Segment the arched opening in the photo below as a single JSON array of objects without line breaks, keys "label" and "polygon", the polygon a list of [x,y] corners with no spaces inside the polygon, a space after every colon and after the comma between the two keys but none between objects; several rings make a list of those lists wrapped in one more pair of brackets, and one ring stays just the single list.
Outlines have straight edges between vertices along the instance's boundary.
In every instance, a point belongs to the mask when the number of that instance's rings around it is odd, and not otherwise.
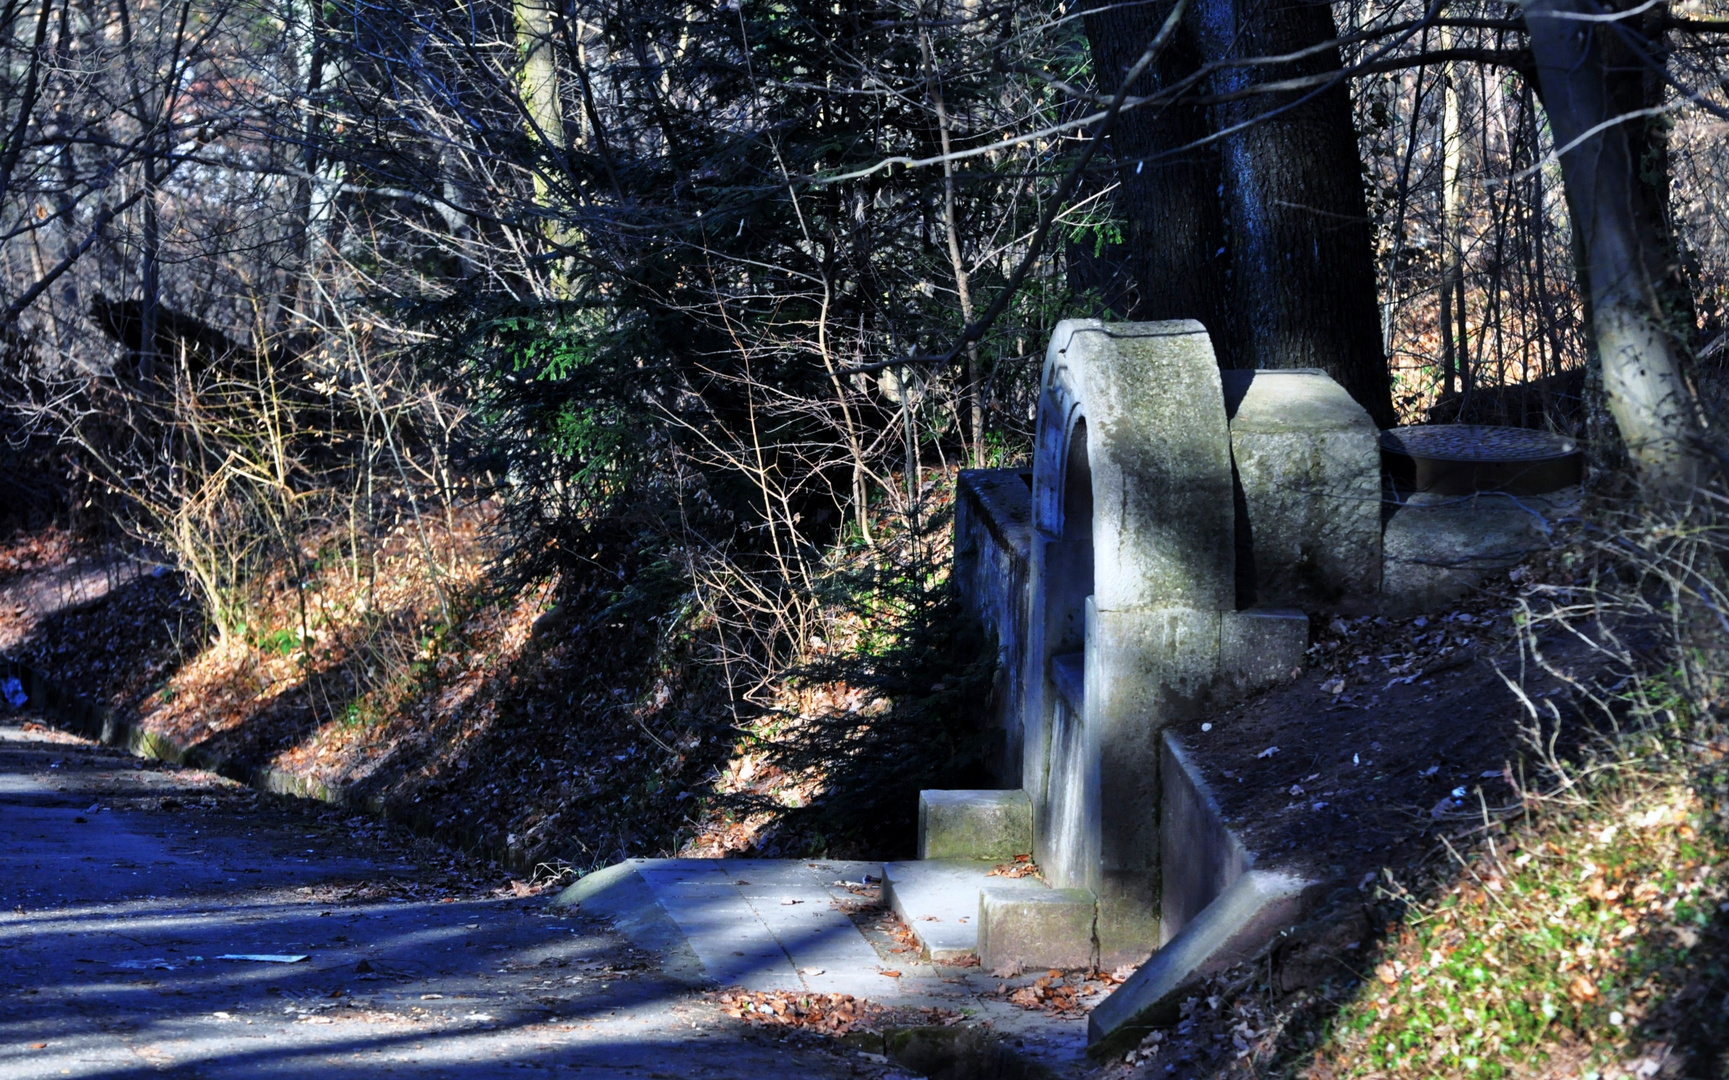
[{"label": "arched opening", "polygon": [[1075,714],[1079,716],[1084,689],[1082,680],[1086,601],[1094,589],[1093,530],[1093,489],[1085,418],[1079,418],[1072,427],[1064,460],[1060,543],[1053,553],[1056,572],[1050,575],[1049,610],[1058,617],[1052,659],[1052,680]]},{"label": "arched opening", "polygon": [[1059,538],[1046,547],[1045,580],[1048,674],[1051,691],[1046,721],[1049,741],[1046,812],[1038,823],[1042,838],[1040,860],[1050,880],[1067,888],[1088,886],[1088,870],[1096,860],[1096,827],[1088,827],[1093,809],[1086,794],[1097,786],[1090,780],[1096,769],[1088,753],[1085,726],[1085,655],[1087,602],[1094,592],[1093,490],[1086,421],[1077,418],[1069,434],[1063,458]]},{"label": "arched opening", "polygon": [[1086,422],[1083,418],[1076,420],[1069,439],[1064,471],[1062,513],[1062,539],[1066,541],[1084,541],[1090,544],[1092,538],[1093,502],[1092,479],[1088,451]]}]

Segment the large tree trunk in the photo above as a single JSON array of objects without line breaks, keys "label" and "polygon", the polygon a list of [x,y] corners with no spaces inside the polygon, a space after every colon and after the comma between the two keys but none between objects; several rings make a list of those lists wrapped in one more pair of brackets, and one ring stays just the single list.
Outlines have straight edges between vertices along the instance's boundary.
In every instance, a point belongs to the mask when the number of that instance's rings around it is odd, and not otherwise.
[{"label": "large tree trunk", "polygon": [[[1127,219],[1123,261],[1133,282],[1131,317],[1148,320],[1192,318],[1204,323],[1223,366],[1235,366],[1232,356],[1223,229],[1218,196],[1218,154],[1213,145],[1180,151],[1208,135],[1206,110],[1190,104],[1128,111],[1118,118],[1112,137],[1122,186],[1117,205]],[[1137,4],[1096,5],[1085,21],[1100,92],[1112,94],[1170,13],[1174,0]],[[1173,41],[1131,92],[1137,95],[1150,94],[1192,74],[1197,66],[1192,20],[1186,18]]]},{"label": "large tree trunk", "polygon": [[[1197,318],[1207,327],[1223,366],[1251,368],[1317,367],[1329,372],[1385,427],[1395,420],[1381,339],[1370,229],[1363,195],[1360,159],[1345,89],[1341,85],[1276,115],[1265,115],[1292,103],[1294,95],[1260,96],[1210,109],[1189,105],[1131,111],[1120,118],[1113,137],[1124,186],[1118,204],[1129,221],[1127,262],[1138,287],[1133,315],[1144,319]],[[1179,35],[1133,93],[1146,94],[1193,74],[1202,62],[1294,51],[1335,38],[1330,9],[1318,0],[1192,0]],[[1102,7],[1086,21],[1099,86],[1112,91],[1170,11],[1170,0]],[[1279,69],[1225,69],[1208,90],[1228,94],[1260,81],[1339,69],[1337,52],[1329,51]],[[1192,147],[1213,133],[1225,133],[1214,143]]]},{"label": "large tree trunk", "polygon": [[1640,114],[1653,96],[1645,77],[1654,49],[1642,59],[1634,44],[1642,40],[1633,17],[1621,23],[1599,21],[1602,11],[1588,0],[1530,0],[1524,11],[1540,92],[1560,158],[1593,335],[1609,406],[1643,484],[1653,492],[1672,496],[1688,494],[1700,480],[1703,434],[1696,403],[1684,379],[1679,344],[1692,330],[1666,300],[1675,274],[1666,207],[1653,204],[1664,188],[1641,177],[1652,116]]},{"label": "large tree trunk", "polygon": [[[1361,160],[1343,80],[1320,93],[1256,95],[1218,106],[1213,126],[1221,133],[1221,177],[1230,260],[1234,353],[1239,366],[1324,369],[1384,427],[1396,422],[1380,329],[1370,226],[1364,197]],[[1337,37],[1329,6],[1320,0],[1202,0],[1197,9],[1202,54],[1210,62],[1292,53]],[[1340,70],[1338,52],[1328,49],[1279,67],[1227,67],[1214,80],[1215,94],[1242,92],[1257,83]]]}]

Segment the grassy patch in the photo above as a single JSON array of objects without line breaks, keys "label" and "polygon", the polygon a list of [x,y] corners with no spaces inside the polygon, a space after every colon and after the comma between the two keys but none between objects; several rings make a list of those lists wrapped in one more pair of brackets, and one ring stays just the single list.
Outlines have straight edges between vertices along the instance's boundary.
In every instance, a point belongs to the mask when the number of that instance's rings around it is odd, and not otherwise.
[{"label": "grassy patch", "polygon": [[1508,1076],[1562,1054],[1599,1073],[1616,1067],[1644,1021],[1685,983],[1689,954],[1724,900],[1725,851],[1693,789],[1653,776],[1650,783],[1599,793],[1581,805],[1545,813],[1487,840],[1480,851],[1460,864],[1459,880],[1437,898],[1414,908],[1374,968],[1364,993],[1341,1010],[1315,1063],[1317,1076],[1354,1077],[1382,1074]]}]

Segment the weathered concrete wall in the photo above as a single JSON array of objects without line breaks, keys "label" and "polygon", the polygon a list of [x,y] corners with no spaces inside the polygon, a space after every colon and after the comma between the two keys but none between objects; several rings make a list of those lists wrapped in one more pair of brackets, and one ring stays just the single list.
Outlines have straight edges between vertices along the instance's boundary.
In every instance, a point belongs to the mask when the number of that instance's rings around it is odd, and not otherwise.
[{"label": "weathered concrete wall", "polygon": [[1161,892],[1161,945],[1173,937],[1255,864],[1253,857],[1227,825],[1222,812],[1201,773],[1176,736],[1167,730],[1162,737],[1163,814],[1159,825],[1165,857]]},{"label": "weathered concrete wall", "polygon": [[1320,882],[1286,870],[1261,865],[1230,828],[1188,748],[1169,730],[1162,734],[1163,809],[1160,825],[1165,855],[1160,949],[1089,1016],[1089,1054],[1100,1059],[1132,1046],[1152,1028],[1175,1022],[1180,1002],[1201,979],[1251,957],[1299,920],[1307,904],[1323,890]]},{"label": "weathered concrete wall", "polygon": [[953,578],[964,610],[997,642],[997,667],[990,711],[993,742],[990,765],[993,776],[1005,789],[1021,786],[1025,659],[1029,610],[1029,553],[1032,537],[1030,471],[1013,469],[963,470],[959,478],[955,508],[955,548]]}]

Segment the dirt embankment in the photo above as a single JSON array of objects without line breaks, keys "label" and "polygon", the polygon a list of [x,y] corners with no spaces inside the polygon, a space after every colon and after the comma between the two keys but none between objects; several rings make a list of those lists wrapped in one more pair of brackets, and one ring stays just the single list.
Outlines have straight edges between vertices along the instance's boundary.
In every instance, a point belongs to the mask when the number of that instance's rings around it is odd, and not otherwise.
[{"label": "dirt embankment", "polygon": [[[325,551],[298,581],[281,571],[255,586],[248,623],[223,634],[208,624],[181,575],[110,552],[84,550],[60,532],[16,534],[0,548],[0,655],[38,671],[44,678],[235,777],[380,810],[527,871],[600,865],[628,854],[658,853],[695,834],[706,786],[734,753],[734,732],[683,708],[714,674],[704,665],[684,663],[653,617],[659,598],[642,599],[628,541],[595,551],[596,573],[566,588],[558,614],[534,628],[550,601],[544,589],[506,596],[486,578],[491,555],[488,508],[478,507],[437,528],[426,543],[411,527],[383,539],[364,574]],[[427,548],[439,559],[439,573],[426,572]]]}]

